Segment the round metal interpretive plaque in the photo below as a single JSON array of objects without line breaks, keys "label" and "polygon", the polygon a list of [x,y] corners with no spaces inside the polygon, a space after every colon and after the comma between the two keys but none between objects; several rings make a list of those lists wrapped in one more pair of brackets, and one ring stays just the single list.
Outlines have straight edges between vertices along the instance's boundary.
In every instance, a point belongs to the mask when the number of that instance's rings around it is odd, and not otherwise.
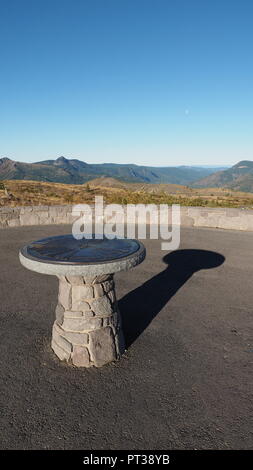
[{"label": "round metal interpretive plaque", "polygon": [[21,254],[27,258],[36,261],[48,263],[77,265],[84,264],[97,264],[111,262],[130,256],[137,252],[140,248],[140,244],[138,241],[130,239],[112,239],[112,240],[105,238],[101,239],[85,239],[77,240],[71,235],[63,235],[35,241],[26,246],[21,249]]}]

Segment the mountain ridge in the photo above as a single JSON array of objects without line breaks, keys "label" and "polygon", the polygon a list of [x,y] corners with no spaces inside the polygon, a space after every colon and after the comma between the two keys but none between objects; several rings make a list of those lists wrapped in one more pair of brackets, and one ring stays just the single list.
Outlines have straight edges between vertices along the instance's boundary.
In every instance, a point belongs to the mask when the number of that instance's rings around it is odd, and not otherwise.
[{"label": "mountain ridge", "polygon": [[109,163],[95,164],[87,163],[77,159],[68,159],[63,156],[61,156],[55,160],[46,160],[33,163],[27,163],[15,161],[6,157],[0,158],[0,180],[11,179],[66,183],[73,184],[83,184],[90,180],[101,176],[117,178],[123,181],[128,182],[159,183],[167,183],[187,185],[191,184],[195,181],[208,176],[216,170],[215,168],[206,168],[189,166],[165,167],[156,167],[132,164],[125,164]]},{"label": "mountain ridge", "polygon": [[214,187],[222,187],[238,191],[249,192],[253,192],[253,161],[247,160],[242,160],[237,163],[230,168],[220,171],[214,173],[193,183],[193,187],[198,188],[205,187],[203,188]]}]

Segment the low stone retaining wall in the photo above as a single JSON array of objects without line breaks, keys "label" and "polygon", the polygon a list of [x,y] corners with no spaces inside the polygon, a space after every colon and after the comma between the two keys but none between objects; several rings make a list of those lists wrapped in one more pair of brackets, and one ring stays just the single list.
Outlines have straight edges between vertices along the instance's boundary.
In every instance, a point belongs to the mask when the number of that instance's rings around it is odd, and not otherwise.
[{"label": "low stone retaining wall", "polygon": [[[243,209],[217,208],[193,207],[181,207],[181,226],[204,227],[240,230],[249,231],[253,231],[253,210]],[[64,205],[62,206],[29,206],[10,208],[12,207],[0,208],[0,228],[36,225],[67,224],[72,224],[78,217],[72,214],[72,205]],[[141,223],[146,221],[141,219]]]},{"label": "low stone retaining wall", "polygon": [[27,206],[11,208],[12,207],[0,208],[0,228],[11,227],[25,226],[32,225],[40,225],[63,224],[70,224],[77,218],[72,216],[72,205],[65,205],[63,206]]}]

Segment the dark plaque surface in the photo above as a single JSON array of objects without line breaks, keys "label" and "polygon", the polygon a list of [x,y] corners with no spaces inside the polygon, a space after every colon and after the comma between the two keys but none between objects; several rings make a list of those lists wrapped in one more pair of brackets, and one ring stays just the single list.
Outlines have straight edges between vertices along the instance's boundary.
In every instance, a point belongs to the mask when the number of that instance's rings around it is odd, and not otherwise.
[{"label": "dark plaque surface", "polygon": [[139,250],[140,245],[137,240],[127,239],[116,239],[110,240],[106,238],[100,239],[93,239],[89,240],[85,239],[77,240],[71,235],[63,235],[35,241],[21,249],[21,253],[27,258],[42,262],[61,264],[98,264],[120,260],[133,254]]}]

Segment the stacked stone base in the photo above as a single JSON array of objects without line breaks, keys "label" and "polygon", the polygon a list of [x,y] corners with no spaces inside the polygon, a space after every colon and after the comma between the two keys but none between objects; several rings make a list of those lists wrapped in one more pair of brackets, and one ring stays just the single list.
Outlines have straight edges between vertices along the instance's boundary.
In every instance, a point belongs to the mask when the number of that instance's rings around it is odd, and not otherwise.
[{"label": "stacked stone base", "polygon": [[58,304],[56,308],[56,319],[53,326],[52,343],[52,348],[59,359],[67,361],[78,367],[88,367],[93,366],[100,367],[107,363],[118,360],[125,349],[125,345],[121,325],[121,320],[116,298],[113,275],[105,275],[92,278],[84,278],[81,276],[63,276],[59,277],[59,291]]}]

